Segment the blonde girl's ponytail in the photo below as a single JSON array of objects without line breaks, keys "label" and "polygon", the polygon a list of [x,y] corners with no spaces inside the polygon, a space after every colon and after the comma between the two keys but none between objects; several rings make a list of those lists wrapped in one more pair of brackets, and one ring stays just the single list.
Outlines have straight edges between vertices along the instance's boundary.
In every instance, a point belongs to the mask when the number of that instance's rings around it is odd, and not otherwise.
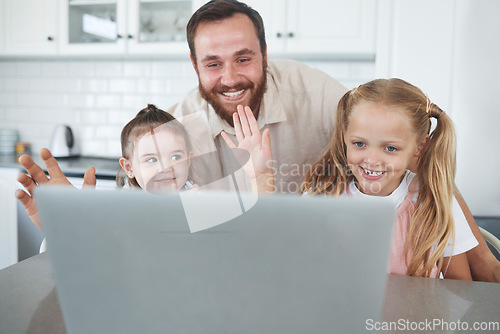
[{"label": "blonde girl's ponytail", "polygon": [[[450,118],[437,106],[427,100],[426,112],[429,118],[429,128],[430,126],[430,118],[436,118],[437,124],[420,156],[417,169],[418,191],[418,197],[415,210],[412,215],[412,219],[406,251],[408,266],[407,274],[418,276],[429,276],[433,267],[437,262],[439,271],[441,271],[445,248],[448,244],[450,239],[454,241],[454,226],[452,210],[452,205],[456,167],[456,157],[455,153],[456,143],[454,127]],[[409,253],[410,249],[412,254],[409,260]]]}]

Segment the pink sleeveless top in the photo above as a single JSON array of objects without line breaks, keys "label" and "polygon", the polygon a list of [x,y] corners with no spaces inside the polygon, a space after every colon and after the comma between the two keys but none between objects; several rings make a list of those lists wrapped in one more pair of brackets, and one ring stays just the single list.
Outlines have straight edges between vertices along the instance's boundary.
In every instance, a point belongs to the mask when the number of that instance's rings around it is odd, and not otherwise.
[{"label": "pink sleeveless top", "polygon": [[[405,255],[405,245],[407,240],[411,222],[411,216],[415,208],[415,204],[412,200],[411,194],[408,194],[401,205],[399,207],[396,212],[393,228],[388,267],[388,274],[407,275],[407,265]],[[438,269],[435,263],[429,277],[438,277]],[[411,258],[411,253],[409,255]]]},{"label": "pink sleeveless top", "polygon": [[[407,173],[403,180],[396,190],[391,194],[387,198],[396,204],[396,212],[393,227],[388,266],[387,270],[389,274],[403,275],[407,275],[407,264],[405,256],[405,247],[407,240],[411,222],[411,216],[415,208],[416,197],[417,193],[409,193],[409,187],[413,180],[415,175],[411,173]],[[351,181],[345,194],[350,197],[369,196],[361,193],[354,183],[354,181]],[[436,263],[431,272],[430,277],[438,277],[439,273]],[[411,253],[408,255],[411,257]]]}]

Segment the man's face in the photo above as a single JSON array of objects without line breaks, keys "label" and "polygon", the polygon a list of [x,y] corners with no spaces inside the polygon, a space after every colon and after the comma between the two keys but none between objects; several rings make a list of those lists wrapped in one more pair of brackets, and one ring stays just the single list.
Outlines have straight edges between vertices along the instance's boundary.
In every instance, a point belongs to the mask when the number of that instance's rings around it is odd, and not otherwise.
[{"label": "man's face", "polygon": [[256,117],[263,96],[266,89],[266,77],[267,57],[261,53],[259,41],[253,24],[247,16],[239,13],[231,17],[218,22],[204,23],[197,28],[194,40],[196,63],[193,63],[199,79],[199,89],[201,94],[212,106],[220,117],[233,126],[232,115],[236,110],[237,105],[250,106]]}]

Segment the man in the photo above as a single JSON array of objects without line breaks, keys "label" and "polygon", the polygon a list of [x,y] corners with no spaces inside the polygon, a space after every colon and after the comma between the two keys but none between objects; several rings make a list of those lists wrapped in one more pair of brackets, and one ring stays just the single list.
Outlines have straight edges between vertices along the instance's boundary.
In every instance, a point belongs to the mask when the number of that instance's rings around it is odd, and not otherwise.
[{"label": "man", "polygon": [[[167,110],[181,120],[195,113],[205,117],[211,138],[195,146],[195,157],[211,152],[219,152],[220,156],[202,163],[197,169],[219,175],[208,177],[212,179],[221,179],[234,172],[223,163],[228,159],[225,143],[220,134],[223,130],[235,141],[235,133],[232,118],[238,104],[248,105],[254,113],[261,131],[269,127],[274,162],[275,190],[281,193],[293,193],[298,191],[308,168],[319,158],[326,148],[333,131],[333,121],[338,101],[347,90],[337,81],[321,72],[294,61],[268,61],[263,23],[259,13],[244,4],[234,1],[215,0],[204,5],[194,13],[187,25],[187,37],[192,63],[199,80],[199,88],[192,90],[181,102]],[[187,128],[193,138],[200,137],[198,128]],[[239,190],[247,190],[242,182],[238,182]]]},{"label": "man", "polygon": [[[269,128],[271,137],[276,192],[297,192],[308,167],[318,159],[326,148],[333,132],[333,121],[337,104],[346,89],[335,80],[320,72],[293,61],[268,61],[263,24],[259,14],[244,4],[234,0],[215,0],[207,3],[194,13],[187,26],[188,42],[191,53],[191,59],[199,79],[199,86],[168,111],[179,117],[184,117],[198,113],[205,116],[212,140],[201,142],[198,154],[213,151],[221,152],[225,144],[220,134],[222,130],[235,138],[232,117],[238,104],[250,106],[256,117],[260,129]],[[456,196],[480,245],[467,252],[473,278],[479,280],[500,282],[500,264],[489,250],[465,202],[457,191]],[[22,174],[18,179],[31,195],[36,183],[70,184],[47,149],[40,152],[51,178],[47,178],[41,168],[28,157],[24,155],[19,161],[32,177]],[[18,191],[16,195],[34,222],[39,227],[39,220],[34,201],[26,192]],[[204,165],[219,172],[221,178],[231,173],[224,168],[223,157],[215,163],[211,161]],[[84,184],[95,184],[94,169],[88,169]]]}]

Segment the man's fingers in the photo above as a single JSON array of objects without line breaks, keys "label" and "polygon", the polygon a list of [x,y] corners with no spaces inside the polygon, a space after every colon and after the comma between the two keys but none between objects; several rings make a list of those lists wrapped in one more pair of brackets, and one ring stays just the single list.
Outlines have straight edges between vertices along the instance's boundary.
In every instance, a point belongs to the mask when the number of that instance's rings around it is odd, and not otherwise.
[{"label": "man's fingers", "polygon": [[260,132],[257,122],[253,113],[250,107],[246,106],[248,107],[245,107],[245,111],[246,117],[248,121],[250,128],[252,134],[256,134]]},{"label": "man's fingers", "polygon": [[264,151],[264,153],[272,159],[271,138],[270,140],[270,131],[267,127],[267,129],[265,129],[263,133],[262,144],[262,148]]},{"label": "man's fingers", "polygon": [[86,171],[84,175],[83,187],[94,187],[96,186],[96,182],[95,169],[94,167],[89,167]]},{"label": "man's fingers", "polygon": [[[59,166],[59,165],[56,159],[54,158],[49,150],[43,147],[40,151],[40,156],[44,162],[48,172],[51,178],[54,178],[65,177]],[[34,180],[39,183],[36,179]]]},{"label": "man's fingers", "polygon": [[18,199],[25,209],[28,215],[35,225],[40,229],[42,229],[40,220],[37,211],[33,198],[27,193],[21,189],[17,189],[15,193],[16,198]]},{"label": "man's fingers", "polygon": [[32,178],[28,175],[24,174],[19,174],[17,178],[17,181],[31,194],[32,194],[34,189],[35,189],[36,185]]},{"label": "man's fingers", "polygon": [[223,132],[222,130],[221,135],[225,141],[227,145],[231,148],[237,148],[237,147],[230,137],[229,137],[224,130]]},{"label": "man's fingers", "polygon": [[252,134],[247,117],[245,111],[244,107],[242,105],[238,105],[237,108],[238,114],[240,119],[241,125],[242,130],[245,137],[250,137]]},{"label": "man's fingers", "polygon": [[15,194],[16,198],[23,204],[23,206],[32,198],[26,192],[21,189],[17,189],[15,192]]},{"label": "man's fingers", "polygon": [[236,136],[239,143],[240,143],[244,140],[244,136],[243,131],[241,127],[240,119],[238,113],[234,112],[236,113],[233,113],[233,122]]},{"label": "man's fingers", "polygon": [[30,156],[26,155],[23,155],[19,158],[19,162],[28,173],[31,177],[36,183],[44,183],[48,181],[48,178],[42,168],[35,163]]},{"label": "man's fingers", "polygon": [[27,211],[28,211],[33,200],[31,196],[27,193],[21,189],[17,189],[15,193],[16,198],[18,199],[25,209]]}]

